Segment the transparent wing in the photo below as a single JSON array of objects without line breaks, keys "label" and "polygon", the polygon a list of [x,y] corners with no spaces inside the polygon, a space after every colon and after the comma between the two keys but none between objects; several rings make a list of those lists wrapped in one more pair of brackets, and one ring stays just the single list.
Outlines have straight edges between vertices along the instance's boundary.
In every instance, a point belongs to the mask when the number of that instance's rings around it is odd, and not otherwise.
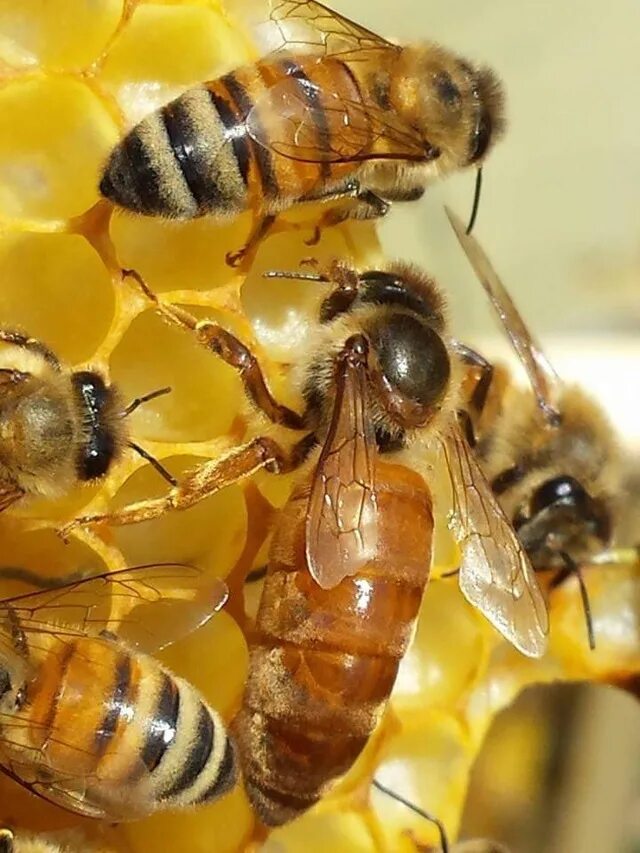
[{"label": "transparent wing", "polygon": [[375,556],[378,542],[377,521],[378,510],[375,489],[375,459],[377,451],[374,431],[367,410],[368,395],[366,365],[343,358],[336,379],[336,395],[330,428],[313,478],[306,522],[306,553],[308,566],[313,577],[322,588],[328,589],[337,585],[346,577],[353,575]]},{"label": "transparent wing", "polygon": [[143,566],[93,576],[54,588],[0,600],[0,616],[17,623],[26,634],[46,633],[61,636],[87,633],[95,635],[103,631],[114,633],[132,647],[147,652],[157,651],[187,635],[206,622],[227,601],[228,589],[223,580],[204,573],[195,567],[181,564],[168,563]]},{"label": "transparent wing", "polygon": [[[131,770],[131,777],[136,780],[135,785],[123,785],[121,780],[109,780],[86,774],[78,775],[60,773],[51,768],[38,749],[25,749],[21,759],[9,761],[0,765],[2,772],[31,793],[67,811],[87,817],[118,822],[142,818],[154,812],[154,804],[150,795],[152,787],[145,784],[146,779],[151,779],[150,772],[140,757],[127,755],[126,760]],[[50,735],[59,743],[64,743],[64,735],[54,729]],[[10,736],[3,732],[0,736],[0,744]],[[45,775],[50,778],[42,780]]]},{"label": "transparent wing", "polygon": [[437,150],[429,146],[422,136],[401,121],[394,112],[381,109],[370,103],[364,104],[324,88],[309,79],[289,76],[267,89],[256,100],[245,121],[247,132],[259,144],[282,156],[301,162],[326,162],[341,163],[358,162],[374,159],[401,159],[416,162],[427,162],[438,156]]},{"label": "transparent wing", "polygon": [[456,235],[471,265],[490,299],[498,317],[503,326],[514,349],[527,374],[540,409],[551,425],[556,425],[559,421],[559,414],[556,408],[561,389],[560,380],[535,339],[530,332],[488,257],[474,236],[466,233],[465,224],[448,208],[444,208]]},{"label": "transparent wing", "polygon": [[453,423],[441,439],[453,488],[453,510],[450,526],[462,552],[459,570],[459,581],[462,592],[470,603],[479,609],[506,639],[527,656],[540,657],[546,652],[546,639],[549,628],[547,608],[533,569],[526,554],[484,475],[457,426]]},{"label": "transparent wing", "polygon": [[314,0],[237,0],[232,11],[250,31],[262,55],[286,53],[301,53],[335,57],[351,61],[390,51],[397,52],[400,48],[374,33]]}]

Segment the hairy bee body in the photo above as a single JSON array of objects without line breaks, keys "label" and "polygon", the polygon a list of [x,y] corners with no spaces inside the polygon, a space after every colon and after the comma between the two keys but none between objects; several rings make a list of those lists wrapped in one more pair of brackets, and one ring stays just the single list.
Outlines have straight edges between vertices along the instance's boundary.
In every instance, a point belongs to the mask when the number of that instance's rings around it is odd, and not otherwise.
[{"label": "hairy bee body", "polygon": [[476,69],[434,44],[400,49],[385,42],[385,51],[349,60],[292,53],[251,64],[189,90],[175,100],[141,120],[114,149],[104,171],[100,186],[101,194],[123,208],[143,214],[184,220],[206,215],[228,218],[248,209],[274,214],[300,201],[354,195],[365,189],[389,200],[408,200],[419,197],[430,179],[479,162],[502,129],[502,98],[497,81],[489,71]]},{"label": "hairy bee body", "polygon": [[[251,207],[259,207],[271,212],[338,184],[355,169],[353,164],[329,162],[332,133],[340,132],[321,104],[325,96],[310,92],[308,81],[314,81],[330,87],[335,94],[362,103],[362,94],[355,77],[344,62],[329,60],[321,64],[307,58],[292,58],[275,62],[261,62],[241,68],[218,79],[190,89],[171,103],[142,120],[115,150],[109,162],[100,187],[102,194],[124,207],[143,214],[182,219],[188,219],[204,215],[233,216]],[[318,161],[281,157],[251,137],[246,120],[255,106],[253,127],[268,126],[275,133],[272,103],[259,107],[264,92],[284,81],[289,84],[281,93],[286,100],[287,91],[312,100],[318,116],[325,115],[325,122],[316,122],[318,150],[325,150],[328,158]],[[286,116],[282,114],[280,130],[286,143],[294,144],[295,125],[286,126]]]},{"label": "hairy bee body", "polygon": [[107,815],[116,819],[139,817],[152,811],[204,803],[221,795],[235,783],[235,754],[220,718],[189,683],[175,676],[148,655],[131,651],[119,642],[107,638],[79,636],[62,640],[54,635],[42,635],[47,649],[31,672],[19,682],[12,670],[0,667],[4,689],[0,704],[10,722],[0,726],[0,759],[19,779],[63,805],[93,816]]},{"label": "hairy bee body", "polygon": [[377,496],[379,509],[378,550],[362,571],[326,591],[310,576],[305,559],[305,519],[309,494],[309,482],[298,488],[283,511],[272,542],[269,566],[259,612],[244,703],[235,723],[247,791],[261,819],[269,825],[285,823],[317,801],[330,781],[346,772],[356,760],[380,718],[393,687],[400,662],[408,645],[430,571],[433,523],[431,496],[422,478],[407,467],[380,461],[377,468]]},{"label": "hairy bee body", "polygon": [[576,385],[564,386],[557,402],[563,420],[560,427],[550,430],[541,419],[536,401],[530,391],[518,387],[508,375],[498,371],[487,396],[487,406],[477,425],[478,442],[476,454],[488,476],[504,510],[520,532],[534,566],[543,569],[553,567],[555,552],[567,553],[577,563],[586,562],[608,544],[613,533],[620,473],[619,454],[615,433],[600,405]]}]

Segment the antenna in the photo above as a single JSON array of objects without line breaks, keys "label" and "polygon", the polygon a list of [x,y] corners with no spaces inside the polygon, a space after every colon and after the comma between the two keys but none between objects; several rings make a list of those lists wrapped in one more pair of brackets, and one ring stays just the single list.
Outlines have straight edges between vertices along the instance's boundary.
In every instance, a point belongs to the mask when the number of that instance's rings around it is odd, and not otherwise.
[{"label": "antenna", "polygon": [[171,392],[171,387],[163,387],[140,397],[134,398],[126,407],[122,412],[120,416],[123,418],[127,417],[135,411],[139,406],[156,398],[167,394]]},{"label": "antenna", "polygon": [[480,166],[477,171],[472,209],[468,225],[465,232],[467,235],[471,234],[477,218],[479,207],[482,185],[483,170]]},{"label": "antenna", "polygon": [[137,444],[134,442],[130,441],[126,444],[145,460],[150,463],[155,470],[173,487],[177,486],[177,480],[161,464],[158,460]]}]

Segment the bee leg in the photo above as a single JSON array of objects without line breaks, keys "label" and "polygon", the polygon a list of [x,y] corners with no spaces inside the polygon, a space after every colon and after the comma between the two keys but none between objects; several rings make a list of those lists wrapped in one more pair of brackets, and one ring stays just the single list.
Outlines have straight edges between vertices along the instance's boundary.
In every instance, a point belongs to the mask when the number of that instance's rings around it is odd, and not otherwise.
[{"label": "bee leg", "polygon": [[50,365],[59,371],[60,363],[56,355],[43,343],[36,339],[14,330],[4,328],[0,328],[0,341],[20,347],[39,355],[47,361]]},{"label": "bee leg", "polygon": [[81,517],[64,526],[58,533],[65,540],[75,528],[92,524],[106,523],[113,526],[133,524],[155,519],[172,510],[185,510],[226,487],[242,480],[263,469],[275,473],[288,473],[298,467],[307,456],[315,442],[315,436],[309,433],[287,453],[271,438],[259,437],[220,458],[206,462],[187,473],[182,480],[163,497],[145,500],[130,504],[114,512]]},{"label": "bee leg", "polygon": [[383,197],[385,201],[392,202],[399,202],[416,201],[423,197],[425,193],[425,188],[422,184],[421,186],[414,186],[402,189],[393,187],[380,192],[381,197]]},{"label": "bee leg", "polygon": [[144,282],[140,275],[132,270],[124,270],[123,274],[133,277],[140,285],[149,299],[154,302],[161,315],[171,322],[195,334],[197,341],[239,372],[247,395],[256,407],[265,414],[268,419],[287,428],[301,430],[306,427],[306,418],[284,405],[277,402],[270,390],[258,361],[249,348],[236,337],[216,323],[206,320],[200,321],[188,312],[175,306],[162,304]]},{"label": "bee leg", "polygon": [[480,354],[462,342],[454,341],[452,345],[454,350],[464,363],[476,368],[480,369],[480,376],[474,388],[469,402],[476,415],[480,416],[482,413],[486,404],[494,373],[494,366]]},{"label": "bee leg", "polygon": [[260,217],[257,221],[249,236],[245,245],[235,252],[227,252],[225,258],[227,265],[233,268],[237,268],[246,257],[264,238],[276,220],[275,214],[269,214]]},{"label": "bee leg", "polygon": [[390,204],[371,190],[359,188],[355,193],[347,191],[333,197],[353,197],[356,201],[355,206],[348,206],[332,208],[323,214],[314,231],[313,237],[305,242],[306,245],[315,245],[319,242],[322,232],[325,228],[335,226],[349,219],[366,220],[380,218],[386,215],[390,208]]},{"label": "bee leg", "polygon": [[480,375],[467,402],[467,408],[458,410],[457,414],[459,422],[466,440],[469,447],[474,448],[477,443],[476,426],[485,408],[494,373],[494,366],[480,354],[463,343],[453,340],[452,345],[453,350],[464,363],[480,370]]}]

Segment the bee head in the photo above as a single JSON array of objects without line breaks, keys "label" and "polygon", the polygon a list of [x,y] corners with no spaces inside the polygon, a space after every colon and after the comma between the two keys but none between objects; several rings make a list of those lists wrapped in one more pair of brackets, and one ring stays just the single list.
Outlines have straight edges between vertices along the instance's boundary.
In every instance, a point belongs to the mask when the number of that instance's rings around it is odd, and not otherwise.
[{"label": "bee head", "polygon": [[[502,135],[504,128],[504,93],[498,79],[492,71],[486,68],[477,68],[435,44],[420,48],[407,48],[408,57],[404,85],[398,87],[400,103],[404,102],[405,116],[424,138],[429,148],[434,151],[439,174],[473,165],[480,165],[495,141]],[[413,75],[414,85],[409,85],[407,81]]]}]

